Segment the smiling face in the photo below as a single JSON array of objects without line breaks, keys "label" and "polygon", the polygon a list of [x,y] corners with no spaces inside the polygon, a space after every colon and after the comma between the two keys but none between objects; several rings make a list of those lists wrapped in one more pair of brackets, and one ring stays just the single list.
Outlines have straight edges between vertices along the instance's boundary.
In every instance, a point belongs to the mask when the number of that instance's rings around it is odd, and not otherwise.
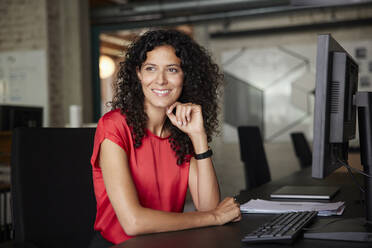
[{"label": "smiling face", "polygon": [[174,48],[168,45],[155,47],[152,51],[147,52],[146,59],[141,66],[142,67],[137,69],[137,75],[141,83],[143,92],[145,97],[144,104],[147,111],[151,108],[156,108],[165,110],[165,108],[173,104],[180,96],[182,91],[184,74],[181,68],[181,60],[176,56]]}]

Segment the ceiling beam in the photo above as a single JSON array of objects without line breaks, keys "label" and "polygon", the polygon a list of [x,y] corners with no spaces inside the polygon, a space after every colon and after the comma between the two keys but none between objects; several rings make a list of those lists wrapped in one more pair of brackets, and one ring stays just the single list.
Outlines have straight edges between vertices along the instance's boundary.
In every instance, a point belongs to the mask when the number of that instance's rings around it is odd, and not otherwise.
[{"label": "ceiling beam", "polygon": [[96,8],[91,10],[91,23],[95,26],[106,27],[108,31],[110,26],[114,28],[123,27],[127,29],[143,27],[186,24],[208,22],[212,22],[218,20],[228,20],[240,18],[248,18],[258,16],[280,14],[288,12],[302,11],[306,11],[310,9],[316,9],[336,7],[349,7],[353,5],[372,5],[372,0],[348,1],[342,0],[343,5],[335,1],[326,1],[322,4],[316,0],[312,5],[310,1],[303,1],[301,5],[301,0],[216,0],[172,1],[158,0],[146,4],[142,3],[118,5],[101,8]]}]

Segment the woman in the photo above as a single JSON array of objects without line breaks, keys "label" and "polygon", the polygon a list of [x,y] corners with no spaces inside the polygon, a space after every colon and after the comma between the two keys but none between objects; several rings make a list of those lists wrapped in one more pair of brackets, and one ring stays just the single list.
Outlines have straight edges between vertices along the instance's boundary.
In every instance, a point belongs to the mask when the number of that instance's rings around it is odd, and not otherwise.
[{"label": "woman", "polygon": [[[98,123],[92,159],[94,185],[97,204],[97,214],[94,228],[98,232],[90,247],[104,247],[122,242],[136,235],[185,229],[205,226],[222,225],[231,221],[239,221],[241,217],[239,206],[232,198],[227,198],[220,202],[220,192],[211,158],[212,152],[207,145],[217,126],[217,90],[222,78],[217,66],[211,60],[207,53],[187,35],[173,30],[159,30],[146,32],[128,48],[125,61],[121,63],[112,104],[113,110],[102,117]],[[188,187],[197,211],[182,213]]]}]

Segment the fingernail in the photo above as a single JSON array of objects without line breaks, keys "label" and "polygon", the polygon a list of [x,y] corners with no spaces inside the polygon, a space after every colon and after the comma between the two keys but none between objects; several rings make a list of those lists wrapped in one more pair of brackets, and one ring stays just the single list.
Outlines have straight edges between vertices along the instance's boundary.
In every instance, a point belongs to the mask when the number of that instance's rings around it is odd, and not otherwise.
[{"label": "fingernail", "polygon": [[182,126],[182,122],[180,121],[178,121],[178,124]]}]

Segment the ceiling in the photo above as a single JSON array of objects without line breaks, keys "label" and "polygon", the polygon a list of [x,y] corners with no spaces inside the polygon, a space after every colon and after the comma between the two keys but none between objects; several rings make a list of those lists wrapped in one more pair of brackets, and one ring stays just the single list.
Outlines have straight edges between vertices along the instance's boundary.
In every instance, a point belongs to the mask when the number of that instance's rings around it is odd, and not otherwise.
[{"label": "ceiling", "polygon": [[141,30],[132,30],[128,31],[125,30],[121,31],[109,32],[101,33],[100,36],[100,54],[110,56],[116,58],[114,57],[120,58],[124,56],[127,49],[129,45],[141,32]]},{"label": "ceiling", "polygon": [[192,25],[196,23],[208,22],[225,21],[240,18],[245,18],[304,10],[315,8],[341,6],[345,7],[358,4],[371,4],[372,0],[340,0],[336,1],[332,0],[186,0],[89,0],[90,6],[90,17],[91,25],[98,27],[102,27],[100,38],[101,46],[101,54],[104,54],[116,57],[120,57],[124,56],[126,48],[133,40],[137,36],[152,27],[174,27],[176,26],[192,35]]},{"label": "ceiling", "polygon": [[[139,28],[141,29],[120,30],[109,32],[102,32],[100,35],[100,54],[109,56],[113,58],[118,58],[120,59],[125,56],[125,52],[130,44],[136,37],[149,30],[149,28]],[[193,35],[193,29],[191,25],[178,25],[171,28],[176,29],[188,34],[191,36]],[[167,28],[166,26],[161,28]]]},{"label": "ceiling", "polygon": [[[124,56],[127,49],[130,43],[139,35],[140,35],[150,29],[148,28],[137,28],[133,29],[127,29],[111,31],[105,31],[100,34],[100,54],[109,56],[115,59],[120,59]],[[90,8],[98,10],[106,8],[117,8],[118,6],[137,5],[142,5],[142,6],[150,4],[158,3],[160,1],[140,0],[90,0]],[[193,31],[191,25],[178,25],[173,27],[191,35]],[[186,2],[183,0],[174,0],[170,2]],[[167,26],[162,26],[162,28],[167,28]]]},{"label": "ceiling", "polygon": [[[100,35],[100,53],[106,55],[113,57],[123,57],[128,46],[134,39],[138,35],[146,31],[151,27],[160,27],[165,28],[170,27],[179,29],[191,35],[193,34],[192,25],[194,23],[179,19],[186,16],[190,17],[196,14],[202,15],[206,13],[208,14],[219,13],[229,10],[245,8],[253,8],[259,6],[270,6],[289,2],[289,0],[187,0],[155,0],[151,1],[147,0],[90,0],[91,18],[92,25],[110,26],[113,25],[123,26],[123,28],[115,28],[114,31],[102,31]],[[180,20],[177,22],[171,20],[167,22],[162,22],[168,18],[175,18]]]},{"label": "ceiling", "polygon": [[353,5],[371,4],[372,0],[275,0],[151,0],[90,0],[91,14],[91,24],[100,26],[117,25],[125,25],[132,28],[163,24],[181,24],[190,23],[213,22],[217,20],[227,20],[257,16],[268,15],[319,8],[340,6],[347,7]]}]

